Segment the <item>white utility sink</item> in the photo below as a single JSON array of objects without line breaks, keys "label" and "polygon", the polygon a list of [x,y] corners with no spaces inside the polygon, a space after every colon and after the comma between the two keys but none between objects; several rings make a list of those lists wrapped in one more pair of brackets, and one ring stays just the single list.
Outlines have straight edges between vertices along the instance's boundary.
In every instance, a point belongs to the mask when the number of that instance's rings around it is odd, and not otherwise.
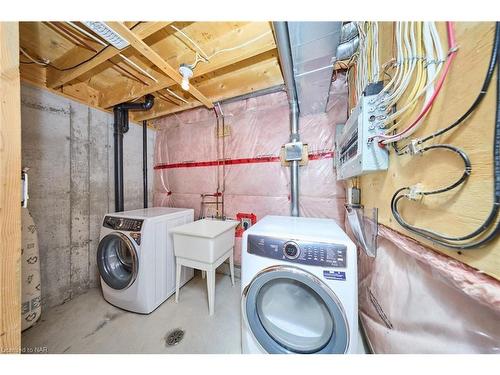
[{"label": "white utility sink", "polygon": [[215,262],[233,248],[235,233],[234,229],[238,225],[238,221],[229,220],[203,219],[183,225],[175,227],[169,232],[173,234],[174,244],[174,252],[176,257],[211,264]]}]

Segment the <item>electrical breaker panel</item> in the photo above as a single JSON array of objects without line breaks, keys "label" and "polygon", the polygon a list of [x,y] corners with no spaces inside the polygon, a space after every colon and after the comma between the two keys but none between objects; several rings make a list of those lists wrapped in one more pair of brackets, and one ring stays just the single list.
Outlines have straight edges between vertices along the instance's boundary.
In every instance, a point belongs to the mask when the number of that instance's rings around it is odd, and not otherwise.
[{"label": "electrical breaker panel", "polygon": [[337,127],[335,146],[336,154],[337,180],[343,180],[364,174],[388,169],[388,151],[384,148],[380,147],[376,139],[374,140],[369,139],[375,135],[384,133],[384,122],[385,114],[383,110],[377,107],[375,103],[377,95],[361,96],[359,102],[352,112],[345,125],[341,125]]}]

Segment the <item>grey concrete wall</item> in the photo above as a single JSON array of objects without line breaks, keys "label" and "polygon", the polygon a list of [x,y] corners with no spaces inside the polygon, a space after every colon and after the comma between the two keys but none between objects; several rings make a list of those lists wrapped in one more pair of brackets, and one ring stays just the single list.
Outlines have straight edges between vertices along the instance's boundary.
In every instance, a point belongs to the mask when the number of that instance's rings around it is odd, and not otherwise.
[{"label": "grey concrete wall", "polygon": [[[106,113],[28,85],[23,85],[21,90],[22,106],[22,165],[29,168],[29,198],[28,206],[37,226],[40,252],[43,303],[45,307],[61,304],[91,287],[97,286],[99,281],[96,263],[96,256],[101,222],[104,215],[114,210],[113,135],[113,114]],[[142,162],[142,128],[130,123],[130,129],[124,138],[125,210],[143,207]],[[149,204],[152,205],[153,185],[153,160],[155,131],[148,129],[148,160]]]}]

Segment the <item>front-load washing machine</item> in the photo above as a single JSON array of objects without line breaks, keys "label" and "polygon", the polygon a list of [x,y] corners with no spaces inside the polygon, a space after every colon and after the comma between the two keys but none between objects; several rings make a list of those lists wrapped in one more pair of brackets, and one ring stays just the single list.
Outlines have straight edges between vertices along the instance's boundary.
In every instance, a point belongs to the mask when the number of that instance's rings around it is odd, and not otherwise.
[{"label": "front-load washing machine", "polygon": [[300,217],[266,216],[246,231],[243,236],[242,259],[242,353],[288,353],[295,354],[346,353],[357,353],[358,330],[357,283],[357,257],[356,246],[333,220]]},{"label": "front-load washing machine", "polygon": [[[132,312],[147,314],[154,310],[171,295],[175,292],[175,262],[172,235],[168,232],[173,228],[193,221],[194,209],[158,207],[106,214],[102,224],[99,246],[97,252],[97,264],[101,279],[101,285],[104,299],[113,305]],[[181,286],[193,277],[193,269],[183,267],[181,278]]]}]

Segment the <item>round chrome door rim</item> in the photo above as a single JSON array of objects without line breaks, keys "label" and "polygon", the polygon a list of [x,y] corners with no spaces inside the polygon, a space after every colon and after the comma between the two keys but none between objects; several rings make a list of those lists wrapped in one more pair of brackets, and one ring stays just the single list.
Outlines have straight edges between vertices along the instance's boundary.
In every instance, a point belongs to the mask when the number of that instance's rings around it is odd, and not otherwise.
[{"label": "round chrome door rim", "polygon": [[[127,236],[122,233],[118,232],[113,232],[108,234],[102,238],[99,244],[97,255],[97,260],[99,272],[102,280],[111,288],[117,290],[124,290],[130,287],[135,281],[137,277],[138,273],[139,262],[137,254],[136,249],[133,243]],[[129,281],[125,286],[121,288],[117,288],[111,285],[107,282],[105,277],[103,277],[101,267],[106,268],[104,264],[103,265],[100,256],[101,252],[100,248],[101,242],[108,238],[115,238],[117,237],[123,241],[129,249],[131,254],[132,262],[132,269],[131,274],[132,276]],[[117,252],[117,257],[121,263],[121,259]]]},{"label": "round chrome door rim", "polygon": [[[243,290],[241,305],[244,323],[253,340],[258,346],[261,352],[267,353],[266,349],[261,344],[252,330],[247,315],[247,299],[249,291],[254,281],[263,275],[274,272],[287,272],[298,275],[307,277],[311,281],[321,288],[334,302],[341,312],[342,319],[345,326],[347,337],[344,353],[347,353],[349,349],[350,331],[346,316],[345,311],[339,299],[331,289],[315,275],[303,269],[293,266],[274,265],[263,269],[257,273]],[[299,353],[289,352],[293,354],[297,354]]]}]

